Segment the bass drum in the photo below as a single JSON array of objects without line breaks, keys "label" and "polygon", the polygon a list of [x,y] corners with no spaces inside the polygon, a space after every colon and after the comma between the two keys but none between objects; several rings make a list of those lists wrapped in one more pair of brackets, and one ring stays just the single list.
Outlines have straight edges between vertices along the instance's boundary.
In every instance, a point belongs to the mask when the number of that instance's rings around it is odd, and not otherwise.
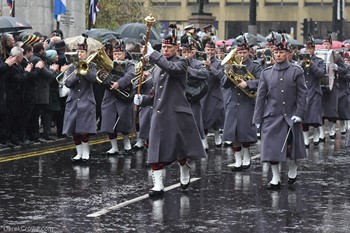
[{"label": "bass drum", "polygon": [[325,76],[321,79],[320,83],[322,90],[327,91],[331,91],[334,85],[335,79],[335,72],[332,67],[333,64],[335,64],[335,55],[333,50],[316,50],[315,53],[316,56],[320,58],[324,61],[325,69],[324,68]]}]

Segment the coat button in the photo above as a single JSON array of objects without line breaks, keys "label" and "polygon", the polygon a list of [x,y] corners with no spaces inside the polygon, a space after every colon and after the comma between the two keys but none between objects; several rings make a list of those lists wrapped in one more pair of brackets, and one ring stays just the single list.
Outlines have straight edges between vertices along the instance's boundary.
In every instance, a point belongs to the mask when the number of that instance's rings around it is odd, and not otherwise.
[{"label": "coat button", "polygon": [[284,114],[284,116],[287,116],[287,114]]},{"label": "coat button", "polygon": [[161,98],[157,99],[160,101],[161,101]]},{"label": "coat button", "polygon": [[282,94],[284,91],[285,90],[281,90]]},{"label": "coat button", "polygon": [[285,102],[283,102],[283,105],[285,105]]},{"label": "coat button", "polygon": [[159,88],[162,88],[162,86],[159,86]]},{"label": "coat button", "polygon": [[79,101],[81,99],[78,98],[77,100]]},{"label": "coat button", "polygon": [[157,111],[158,115],[160,112],[158,109]]},{"label": "coat button", "polygon": [[238,93],[238,97],[240,94],[241,93]]},{"label": "coat button", "polygon": [[240,105],[238,102],[237,105]]},{"label": "coat button", "polygon": [[80,92],[80,88],[78,91]]}]

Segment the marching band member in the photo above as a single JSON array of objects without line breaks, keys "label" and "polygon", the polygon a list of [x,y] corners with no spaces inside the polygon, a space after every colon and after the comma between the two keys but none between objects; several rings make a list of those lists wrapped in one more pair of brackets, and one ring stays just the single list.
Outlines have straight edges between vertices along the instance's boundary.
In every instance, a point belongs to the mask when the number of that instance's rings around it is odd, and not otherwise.
[{"label": "marching band member", "polygon": [[340,131],[341,135],[345,135],[347,131],[347,121],[350,120],[350,108],[349,110],[350,102],[350,67],[345,61],[345,55],[349,55],[347,53],[343,53],[344,66],[346,67],[346,74],[339,74],[338,79],[339,90],[338,97],[338,118],[340,122]]},{"label": "marching band member", "polygon": [[[325,124],[325,120],[328,119],[328,127],[329,131],[328,133],[330,138],[334,140],[336,133],[335,125],[336,121],[339,117],[338,110],[339,112],[338,105],[339,107],[338,100],[339,89],[338,82],[338,77],[341,76],[346,75],[347,70],[343,61],[339,54],[335,54],[335,62],[331,68],[336,72],[334,83],[332,90],[328,90],[323,92],[323,124]],[[323,45],[326,50],[332,50],[332,39],[330,34],[323,40]],[[324,125],[319,127],[320,131],[320,141],[325,141],[324,130]]]},{"label": "marching band member", "polygon": [[[340,122],[341,128],[341,134],[346,134],[346,133],[350,128],[350,120],[345,120],[347,121],[342,121]],[[343,55],[344,63],[347,67],[350,67],[350,55],[348,51],[346,53],[345,51]],[[347,93],[348,97],[349,99],[350,97],[350,89]],[[350,88],[350,83],[349,85],[349,90]],[[348,74],[349,76],[349,73]]]},{"label": "marching band member", "polygon": [[[188,79],[199,80],[207,80],[209,75],[209,73],[205,66],[203,66],[202,62],[199,61],[194,58],[196,53],[197,48],[196,50],[195,44],[192,43],[191,37],[186,36],[182,36],[181,39],[181,43],[182,57],[188,59],[189,64],[188,69]],[[188,99],[199,131],[203,143],[204,135],[204,131],[202,111],[202,105],[200,99],[196,99],[190,100]]]},{"label": "marching band member", "polygon": [[307,105],[306,99],[307,95],[307,87],[305,83],[304,72],[300,66],[292,64],[288,61],[288,56],[291,51],[289,46],[282,35],[281,41],[277,42],[273,50],[274,58],[276,63],[271,67],[264,69],[261,74],[257,95],[256,103],[253,120],[257,127],[261,127],[261,161],[266,162],[270,162],[272,171],[272,179],[267,187],[268,189],[277,190],[281,188],[281,179],[279,169],[279,163],[284,161],[288,158],[290,159],[288,175],[288,183],[292,184],[296,181],[297,175],[297,170],[296,159],[306,158],[306,151],[303,139],[302,130],[300,125],[306,111]]},{"label": "marching band member", "polygon": [[216,49],[217,59],[221,61],[225,58],[226,54],[226,45],[224,41],[223,41],[221,46],[217,46]]},{"label": "marching band member", "polygon": [[[146,105],[148,106],[143,106],[139,108],[138,109],[138,121],[138,125],[137,140],[133,147],[135,149],[142,149],[146,146],[148,146],[149,138],[150,125],[152,112],[152,106],[150,105]],[[149,94],[153,87],[153,82],[149,79],[152,79],[153,65],[149,63],[149,59],[145,59],[146,61],[144,74],[143,72],[143,80],[149,80],[142,83],[141,89],[140,92],[142,94]]]},{"label": "marching band member", "polygon": [[[80,68],[74,66],[70,66],[66,74],[71,76],[65,83],[66,86],[71,89],[66,101],[63,129],[63,134],[72,134],[74,142],[76,146],[77,154],[72,159],[73,161],[86,161],[90,158],[89,135],[92,134],[96,134],[96,104],[93,89],[93,84],[96,80],[96,65],[91,62],[88,66],[88,73],[85,75],[79,73]],[[78,53],[80,61],[85,61],[88,57],[88,45],[85,38],[83,43],[77,45],[76,50]]]},{"label": "marching band member", "polygon": [[[132,98],[130,102],[122,99],[115,95],[110,89],[106,88],[102,102],[101,109],[102,113],[101,132],[107,132],[111,143],[112,148],[105,153],[108,154],[114,154],[119,152],[117,141],[117,133],[121,132],[123,136],[124,149],[126,152],[131,150],[131,144],[129,139],[128,134],[132,132],[134,121],[133,115],[133,111]],[[131,80],[134,76],[134,64],[130,61],[126,60],[126,52],[125,47],[123,41],[115,45],[113,49],[113,55],[114,61],[119,62],[125,62],[124,74],[122,77],[118,77],[118,81],[112,81],[110,88],[116,90],[122,90],[131,84]]]},{"label": "marching band member", "polygon": [[177,160],[180,165],[180,181],[182,189],[187,189],[190,182],[190,167],[187,161],[189,159],[195,159],[206,158],[206,154],[201,143],[200,137],[190,105],[187,100],[185,94],[187,66],[187,61],[176,56],[177,48],[176,36],[174,31],[169,35],[165,36],[162,42],[162,54],[152,49],[150,42],[147,45],[147,52],[146,56],[157,65],[153,72],[153,90],[147,95],[135,95],[134,102],[137,105],[153,105],[152,111],[149,141],[148,162],[151,166],[154,187],[149,192],[149,197],[158,197],[164,195],[164,186],[163,181],[165,174],[165,166],[169,165]]},{"label": "marching band member", "polygon": [[215,54],[215,45],[213,41],[206,42],[205,52],[207,56],[207,60],[202,62],[207,68],[209,72],[208,85],[208,91],[206,95],[202,100],[203,119],[203,123],[205,131],[205,137],[204,141],[205,149],[208,150],[209,148],[207,141],[207,134],[210,129],[214,129],[214,137],[216,146],[221,146],[222,140],[219,129],[223,129],[225,116],[224,109],[223,98],[221,88],[221,79],[224,75],[224,68],[216,57]]},{"label": "marching band member", "polygon": [[300,64],[304,71],[305,80],[308,88],[307,94],[308,104],[306,113],[302,123],[303,130],[304,142],[307,149],[309,146],[309,128],[310,126],[314,127],[313,144],[318,146],[319,140],[319,129],[318,127],[322,125],[322,92],[320,84],[320,80],[324,75],[324,64],[323,60],[315,55],[315,43],[312,36],[309,34],[309,39],[306,43],[306,48],[305,52],[309,54],[310,56],[309,60],[305,59],[301,60]]},{"label": "marching band member", "polygon": [[235,163],[228,166],[232,167],[232,171],[242,171],[250,168],[251,162],[249,147],[253,143],[257,142],[257,130],[255,126],[252,122],[253,118],[255,99],[246,95],[242,90],[256,91],[258,86],[259,79],[262,68],[258,63],[250,59],[249,54],[249,45],[247,39],[243,36],[241,36],[236,39],[238,43],[235,56],[239,59],[249,72],[254,76],[255,80],[243,80],[236,86],[225,75],[222,80],[223,87],[223,97],[225,109],[225,119],[223,135],[223,140],[233,145],[233,151],[235,159]]}]

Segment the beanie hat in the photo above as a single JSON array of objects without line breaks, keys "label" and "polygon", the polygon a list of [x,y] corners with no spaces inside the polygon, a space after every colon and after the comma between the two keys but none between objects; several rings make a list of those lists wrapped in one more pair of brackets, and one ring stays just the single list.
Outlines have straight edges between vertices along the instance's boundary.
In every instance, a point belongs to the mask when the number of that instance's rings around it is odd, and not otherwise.
[{"label": "beanie hat", "polygon": [[55,50],[46,50],[45,53],[46,57],[52,62],[56,56],[57,55],[57,51]]},{"label": "beanie hat", "polygon": [[22,40],[24,44],[34,45],[35,43],[39,42],[40,38],[40,37],[33,34],[34,35],[28,35],[24,36]]}]

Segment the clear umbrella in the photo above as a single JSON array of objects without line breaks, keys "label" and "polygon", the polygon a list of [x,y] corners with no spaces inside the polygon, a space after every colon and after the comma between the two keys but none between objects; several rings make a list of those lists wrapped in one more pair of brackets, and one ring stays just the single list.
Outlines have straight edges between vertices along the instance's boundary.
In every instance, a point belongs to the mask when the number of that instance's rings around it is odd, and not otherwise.
[{"label": "clear umbrella", "polygon": [[[66,38],[64,39],[65,43],[69,46],[70,49],[74,49],[77,45],[83,43],[85,38],[86,37],[80,36],[74,36],[76,37],[72,37]],[[103,46],[101,42],[93,38],[89,37],[87,38],[88,50],[91,51],[96,51],[100,49]]]}]

